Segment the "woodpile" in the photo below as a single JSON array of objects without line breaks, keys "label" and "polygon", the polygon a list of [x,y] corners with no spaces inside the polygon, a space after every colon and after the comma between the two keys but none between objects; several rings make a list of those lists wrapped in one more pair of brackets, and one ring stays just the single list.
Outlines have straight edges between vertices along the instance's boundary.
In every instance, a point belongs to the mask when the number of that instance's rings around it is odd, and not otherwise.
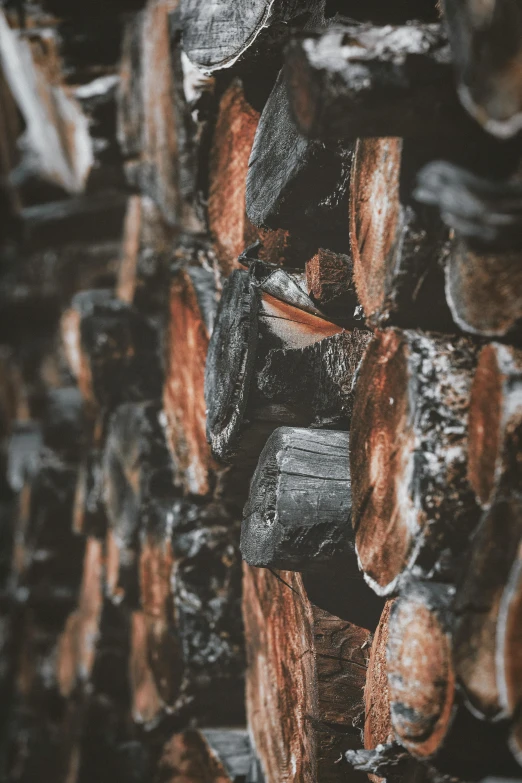
[{"label": "woodpile", "polygon": [[522,12],[519,0],[366,0],[123,0],[68,3],[63,0],[2,0],[0,4],[0,426],[0,783],[362,783],[465,783],[522,779],[522,182]]}]

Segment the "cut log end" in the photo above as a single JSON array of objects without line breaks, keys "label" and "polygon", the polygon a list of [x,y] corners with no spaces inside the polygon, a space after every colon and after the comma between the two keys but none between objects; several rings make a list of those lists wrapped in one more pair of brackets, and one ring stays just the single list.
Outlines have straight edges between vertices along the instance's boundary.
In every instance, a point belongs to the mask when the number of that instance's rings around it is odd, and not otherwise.
[{"label": "cut log end", "polygon": [[[380,595],[391,594],[404,571],[414,566],[426,573],[440,564],[441,556],[446,549],[455,559],[466,543],[468,534],[478,522],[478,512],[471,489],[466,479],[467,459],[467,418],[469,394],[475,363],[476,349],[464,339],[458,342],[417,332],[388,330],[378,333],[367,349],[358,377],[351,434],[351,467],[353,486],[352,520],[356,534],[356,546],[361,565],[370,583]],[[457,532],[447,524],[454,514],[461,519]],[[435,426],[439,415],[445,420],[445,426]],[[423,443],[422,454],[431,456],[422,459],[419,450],[419,442]],[[428,397],[425,391],[429,384],[431,393]]]},{"label": "cut log end", "polygon": [[449,628],[448,603],[451,593],[446,587],[432,585],[428,587],[418,585],[409,590],[407,597],[400,597],[393,606],[390,615],[387,662],[392,724],[395,732],[403,745],[417,758],[428,758],[434,755],[443,743],[451,723],[455,696],[455,675],[452,658],[452,644]]},{"label": "cut log end", "polygon": [[257,322],[258,296],[252,285],[249,273],[241,270],[236,270],[231,275],[224,287],[218,311],[216,324],[210,341],[205,374],[205,396],[207,407],[207,432],[213,451],[219,459],[226,459],[230,453],[230,446],[240,428],[248,399],[248,393],[255,363],[258,332]]},{"label": "cut log end", "polygon": [[349,470],[349,434],[343,432],[280,428],[269,439],[263,450],[251,484],[249,499],[245,507],[241,541],[242,556],[250,565],[288,570],[304,571],[345,553],[353,546],[350,521],[351,501]]}]

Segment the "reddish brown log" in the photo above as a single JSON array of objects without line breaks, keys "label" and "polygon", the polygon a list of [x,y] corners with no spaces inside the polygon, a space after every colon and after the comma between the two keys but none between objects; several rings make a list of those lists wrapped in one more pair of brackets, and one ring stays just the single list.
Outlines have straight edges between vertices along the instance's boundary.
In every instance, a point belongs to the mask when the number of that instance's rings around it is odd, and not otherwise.
[{"label": "reddish brown log", "polygon": [[366,352],[358,375],[351,433],[352,517],[360,563],[369,582],[379,594],[386,595],[394,590],[402,573],[410,569],[434,577],[437,573],[451,579],[467,545],[468,536],[478,522],[479,515],[472,490],[467,480],[469,395],[475,367],[477,350],[471,342],[463,338],[456,340],[410,331],[394,330],[378,332]]},{"label": "reddish brown log", "polygon": [[[389,631],[389,617],[394,601],[389,599],[386,604],[372,641],[364,694],[365,702],[364,745],[365,749],[372,750],[379,745],[385,745],[394,741],[395,737],[391,722],[389,687],[388,683],[387,650]],[[374,783],[380,779],[375,776],[369,776]]]},{"label": "reddish brown log", "polygon": [[[495,501],[483,519],[474,539],[465,574],[456,596],[455,609],[458,616],[455,631],[455,666],[466,696],[473,710],[483,717],[494,719],[500,716],[505,705],[500,697],[499,675],[505,681],[504,665],[509,666],[514,652],[508,653],[503,665],[498,657],[501,648],[509,635],[504,620],[500,618],[500,604],[510,572],[516,562],[517,552],[522,536],[522,508],[518,499],[513,498]],[[512,712],[516,704],[511,703],[508,711]]]},{"label": "reddish brown log", "polygon": [[128,304],[133,305],[140,311],[152,315],[163,309],[166,302],[166,289],[168,285],[169,265],[172,255],[172,248],[174,237],[172,229],[167,226],[154,202],[148,197],[133,196],[129,199],[125,222],[121,257],[116,288],[117,297]]},{"label": "reddish brown log", "polygon": [[364,709],[363,690],[367,662],[368,632],[330,615],[309,602],[300,576],[292,572],[275,573],[245,565],[243,607],[248,657],[247,686],[247,706],[250,730],[267,783],[297,780],[311,783],[315,781],[359,780],[358,776],[337,763],[343,750],[360,744],[359,731],[353,727],[361,723]]},{"label": "reddish brown log", "polygon": [[392,607],[389,624],[387,652],[388,678],[392,726],[402,744],[417,757],[426,758],[433,756],[442,745],[450,724],[454,704],[456,678],[452,660],[451,615],[449,609],[451,598],[451,589],[434,585],[427,588],[420,585],[413,585],[405,596],[398,599]]},{"label": "reddish brown log", "polygon": [[141,191],[155,201],[169,224],[182,227],[189,231],[200,231],[205,229],[196,209],[195,198],[197,172],[194,148],[197,131],[188,106],[189,99],[184,90],[184,78],[178,32],[170,39],[169,16],[178,7],[178,0],[150,0],[143,11],[131,20],[125,37],[121,63],[122,87],[119,97],[119,123],[118,136],[123,149],[131,157],[127,165],[127,176]]},{"label": "reddish brown log", "polygon": [[83,575],[78,607],[68,618],[59,642],[57,668],[57,676],[60,692],[64,698],[68,698],[79,685],[84,687],[88,685],[92,674],[98,641],[103,599],[103,569],[104,563],[102,543],[94,538],[87,539],[83,569]]},{"label": "reddish brown log", "polygon": [[471,391],[469,422],[469,454],[468,477],[478,499],[484,508],[489,507],[495,497],[507,492],[520,489],[519,469],[522,410],[520,399],[522,379],[522,354],[516,349],[493,342],[481,351]]},{"label": "reddish brown log", "polygon": [[460,702],[456,684],[454,660],[453,618],[451,608],[453,588],[444,585],[415,582],[408,584],[404,592],[394,605],[390,617],[387,659],[392,722],[393,728],[400,741],[414,757],[428,762],[441,771],[471,780],[481,779],[485,774],[513,774],[516,767],[508,752],[506,726],[501,723],[493,724],[475,718]]},{"label": "reddish brown log", "polygon": [[215,467],[206,438],[206,407],[204,395],[204,381],[205,365],[210,337],[217,307],[217,293],[214,272],[207,266],[186,266],[175,273],[170,286],[169,319],[166,338],[165,379],[163,398],[168,444],[176,466],[176,480],[189,492],[196,495],[205,495],[209,493]]},{"label": "reddish brown log", "polygon": [[426,223],[401,201],[401,166],[407,165],[410,148],[399,138],[368,138],[357,141],[351,178],[350,234],[353,257],[353,275],[359,301],[369,322],[374,325],[420,326],[444,330],[452,325],[444,295],[443,275],[440,263],[444,256],[445,231],[439,226]]},{"label": "reddish brown log", "polygon": [[353,279],[353,263],[350,257],[320,248],[306,264],[306,278],[309,294],[318,307],[334,318],[342,313],[345,317],[355,312],[359,304]]}]

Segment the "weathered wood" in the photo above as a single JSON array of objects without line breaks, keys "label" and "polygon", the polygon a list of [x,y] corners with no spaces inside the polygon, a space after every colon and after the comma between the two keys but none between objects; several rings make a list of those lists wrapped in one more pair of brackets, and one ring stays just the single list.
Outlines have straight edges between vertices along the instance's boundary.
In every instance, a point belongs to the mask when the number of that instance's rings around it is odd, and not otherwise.
[{"label": "weathered wood", "polygon": [[[325,239],[337,231],[344,233],[348,206],[348,185],[352,156],[351,150],[338,145],[326,145],[303,137],[292,120],[284,78],[280,74],[262,113],[256,132],[249,163],[246,190],[246,207],[249,220],[256,226],[275,229],[283,228],[306,235],[315,230],[317,236]],[[329,243],[323,244],[318,240],[322,247],[330,247]]]},{"label": "weathered wood", "polygon": [[198,0],[182,0],[180,4],[183,35],[183,48],[192,62],[203,70],[210,72],[233,66],[239,59],[251,58],[257,54],[266,55],[271,45],[281,47],[288,35],[290,25],[294,22],[302,24],[307,23],[313,25],[321,23],[324,4],[321,0],[288,0],[275,4],[269,0],[255,0],[249,4],[241,0],[239,5],[228,0],[213,0],[211,4]]},{"label": "weathered wood", "polygon": [[156,331],[138,311],[125,303],[115,299],[110,291],[102,290],[81,292],[73,298],[70,308],[62,315],[62,338],[67,361],[88,406],[94,411],[112,409],[120,403],[146,399],[154,399],[160,397],[161,379]]},{"label": "weathered wood", "polygon": [[301,572],[310,601],[317,606],[342,619],[374,630],[383,604],[367,586],[358,567],[351,521],[351,489],[349,459],[349,436],[347,432],[281,427],[271,435],[262,451],[250,485],[250,494],[243,513],[241,548],[243,559],[252,566]]},{"label": "weathered wood", "polygon": [[362,320],[363,315],[359,316],[359,304],[353,279],[353,263],[351,257],[320,248],[306,264],[306,277],[307,285],[310,296],[320,309],[335,320],[344,316],[344,321],[351,313],[354,321]]},{"label": "weathered wood", "polygon": [[276,430],[270,437],[261,453],[258,465],[251,482],[249,498],[244,509],[241,538],[241,553],[246,562],[253,566],[295,571],[303,571],[326,564],[337,556],[355,554],[351,525],[351,486],[349,470],[349,434],[344,432],[310,430],[284,427]]},{"label": "weathered wood", "polygon": [[[516,498],[495,501],[482,520],[474,537],[463,580],[459,585],[455,601],[457,620],[455,631],[455,664],[457,673],[467,699],[475,713],[488,719],[501,717],[505,707],[500,698],[499,677],[504,678],[502,663],[497,658],[497,650],[503,646],[505,625],[500,618],[500,604],[511,569],[516,561],[519,545],[522,538],[522,507]],[[508,654],[504,663],[509,666],[512,657]]]},{"label": "weathered wood", "polygon": [[247,731],[239,729],[213,729],[197,731],[193,729],[180,734],[174,735],[167,746],[162,759],[162,767],[168,775],[169,783],[239,783],[250,779],[249,774],[252,761],[252,753]]},{"label": "weathered wood", "polygon": [[307,33],[293,39],[287,48],[284,70],[293,115],[301,132],[313,138],[354,140],[359,137],[418,137],[459,132],[471,124],[459,105],[455,91],[450,50],[445,32],[439,24],[417,24],[399,27],[359,25],[355,26],[335,26],[325,32]]},{"label": "weathered wood", "polygon": [[454,644],[452,629],[453,621],[451,607],[453,590],[450,586],[431,583],[411,582],[392,608],[390,619],[387,660],[392,722],[394,730],[401,742],[415,758],[427,761],[441,772],[470,780],[479,780],[485,775],[502,770],[505,775],[514,774],[516,767],[508,752],[506,726],[502,723],[492,724],[475,718],[460,701],[456,683],[456,674],[453,660]]},{"label": "weathered wood", "polygon": [[403,572],[415,568],[415,573],[452,579],[464,554],[469,535],[478,522],[479,515],[473,492],[467,479],[469,395],[476,363],[477,348],[469,341],[394,329],[377,333],[366,352],[357,379],[351,435],[352,516],[359,559],[369,584],[382,596],[393,592]]},{"label": "weathered wood", "polygon": [[0,15],[0,62],[4,78],[23,118],[25,128],[20,143],[23,153],[21,160],[11,175],[12,183],[21,187],[34,177],[69,193],[79,193],[83,191],[93,162],[92,142],[89,133],[87,119],[76,102],[68,96],[62,85],[46,69],[45,62],[38,62],[38,56],[33,54],[30,41],[18,31],[11,30],[2,11]]},{"label": "weathered wood", "polygon": [[440,747],[450,724],[454,705],[456,678],[452,659],[451,610],[452,588],[433,584],[429,585],[413,584],[392,606],[389,619],[387,653],[388,680],[391,718],[393,729],[404,746],[418,757],[432,757]]},{"label": "weathered wood", "polygon": [[[224,287],[207,359],[205,382],[205,394],[208,409],[207,432],[215,455],[222,460],[234,457],[236,461],[257,457],[269,434],[279,425],[346,427],[350,420],[352,401],[351,383],[370,335],[360,330],[345,331],[324,319],[294,278],[270,275],[259,284],[247,271],[238,270],[233,272]],[[265,292],[267,288],[281,293],[279,282],[288,285],[292,298],[299,306],[290,305]],[[300,307],[309,307],[308,313]]]},{"label": "weathered wood", "polygon": [[469,452],[468,477],[480,504],[485,508],[489,507],[495,497],[520,489],[519,462],[522,413],[520,399],[522,375],[522,356],[518,350],[498,343],[492,343],[481,350],[471,391],[469,421]]},{"label": "weathered wood", "polygon": [[446,233],[441,225],[429,221],[409,204],[404,201],[402,175],[404,168],[414,166],[415,146],[396,138],[362,138],[357,141],[351,175],[350,236],[353,259],[353,275],[359,302],[369,323],[378,326],[395,325],[454,331],[444,292],[444,281],[441,263],[445,256]]},{"label": "weathered wood", "polygon": [[159,419],[160,407],[154,403],[139,403],[120,406],[111,418],[105,447],[103,464],[104,498],[109,524],[107,543],[107,592],[115,602],[119,602],[124,599],[131,606],[138,606],[139,599],[137,557],[141,529],[147,520],[152,525],[155,518],[163,521],[177,495],[174,487],[172,465]]},{"label": "weathered wood", "polygon": [[444,0],[441,4],[444,11],[457,74],[460,99],[465,107],[477,121],[483,125],[487,131],[502,138],[513,136],[522,128],[522,109],[520,76],[518,66],[521,54],[522,26],[522,11],[516,0],[498,0],[494,3],[483,6],[464,0]]},{"label": "weathered wood", "polygon": [[[390,612],[393,605],[393,600],[388,600],[384,608],[377,628],[373,637],[364,692],[365,708],[364,735],[364,749],[369,750],[374,750],[381,745],[387,745],[395,741],[391,720],[389,686],[388,681],[387,650],[389,631],[389,622]],[[378,776],[370,774],[369,776],[372,783],[377,783],[381,780]]]},{"label": "weathered wood", "polygon": [[126,167],[128,179],[146,195],[154,200],[171,226],[182,226],[185,230],[200,231],[205,228],[196,201],[198,129],[191,115],[189,103],[195,102],[185,89],[178,25],[169,23],[170,16],[177,11],[178,0],[150,0],[142,12],[129,21],[124,40],[121,65],[122,87],[119,96],[118,138],[129,159]]},{"label": "weathered wood", "polygon": [[209,166],[208,220],[221,270],[226,274],[238,266],[237,259],[246,247],[260,240],[259,257],[269,262],[294,266],[302,266],[302,259],[310,256],[314,251],[313,243],[298,234],[280,230],[269,230],[253,226],[246,214],[246,181],[248,170],[248,163],[260,115],[258,110],[249,103],[245,84],[236,78],[222,96],[212,139]]},{"label": "weathered wood", "polygon": [[[165,337],[165,378],[163,398],[167,440],[176,466],[176,480],[189,492],[196,495],[207,495],[210,491],[215,467],[206,438],[206,407],[204,393],[204,373],[209,341],[216,315],[218,295],[215,275],[208,261],[204,250],[196,247],[188,255],[188,263],[173,274],[170,287],[168,328]],[[203,265],[189,264],[198,260],[198,256],[207,262]]]},{"label": "weathered wood", "polygon": [[274,572],[245,565],[243,607],[248,658],[247,681],[247,707],[250,731],[267,783],[288,782],[295,780],[312,783],[316,781],[361,780],[359,776],[338,764],[341,751],[361,745],[359,728],[364,711],[363,690],[367,661],[367,649],[370,637],[367,631],[330,615],[309,602],[300,576],[292,572]]}]

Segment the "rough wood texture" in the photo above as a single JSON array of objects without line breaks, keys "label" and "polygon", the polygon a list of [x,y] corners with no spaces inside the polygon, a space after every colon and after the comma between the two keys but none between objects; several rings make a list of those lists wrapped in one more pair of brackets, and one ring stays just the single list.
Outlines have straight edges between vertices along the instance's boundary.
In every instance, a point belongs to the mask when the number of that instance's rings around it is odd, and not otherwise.
[{"label": "rough wood texture", "polygon": [[520,633],[522,610],[522,551],[519,543],[517,555],[510,572],[500,605],[499,616],[499,625],[501,632],[499,636],[499,649],[497,655],[497,672],[500,700],[502,705],[507,713],[513,716],[513,723],[509,743],[510,748],[516,761],[521,765],[522,757],[521,707],[522,701],[520,667]]},{"label": "rough wood texture", "polygon": [[505,775],[513,774],[516,767],[508,751],[506,725],[501,723],[488,723],[475,717],[460,703],[453,658],[454,648],[451,605],[453,589],[449,586],[416,582],[410,584],[391,610],[387,656],[391,711],[393,727],[401,742],[414,757],[427,761],[441,772],[469,780],[477,780],[501,768]]},{"label": "rough wood texture", "polygon": [[340,138],[354,140],[358,137],[393,137],[424,136],[455,131],[463,114],[455,93],[449,46],[441,24],[411,24],[402,27],[336,26],[324,32],[304,35],[292,41],[286,50],[285,73],[293,115],[301,131],[309,136],[333,140]]},{"label": "rough wood texture", "polygon": [[202,230],[203,226],[196,207],[196,165],[194,149],[197,135],[188,104],[190,97],[186,95],[178,31],[170,29],[169,19],[176,11],[179,0],[149,0],[143,12],[131,19],[124,41],[121,68],[123,89],[119,93],[119,139],[123,149],[129,157],[126,174],[133,184],[156,202],[168,224],[190,230]]},{"label": "rough wood texture", "polygon": [[[501,698],[500,683],[509,678],[506,668],[517,666],[518,656],[514,654],[514,649],[506,650],[515,640],[510,634],[514,632],[501,609],[502,597],[512,569],[516,563],[522,535],[522,508],[517,498],[496,500],[484,517],[474,538],[464,577],[459,587],[455,601],[455,611],[458,617],[455,632],[455,660],[456,670],[467,698],[474,712],[490,720],[501,717],[504,711],[513,712],[518,698]],[[517,612],[516,607],[511,620],[515,619]],[[503,690],[504,697],[509,688]],[[516,676],[511,682],[519,681]]]},{"label": "rough wood texture", "polygon": [[[211,488],[214,465],[206,438],[206,407],[204,393],[205,362],[216,313],[218,296],[215,275],[207,260],[205,266],[187,265],[174,273],[170,286],[168,329],[165,342],[165,379],[163,395],[167,439],[176,467],[176,479],[189,492],[196,495],[207,495]],[[196,261],[198,254],[195,250],[192,255]]]},{"label": "rough wood texture", "polygon": [[414,567],[417,573],[449,578],[464,554],[469,535],[478,522],[478,511],[472,490],[467,480],[469,395],[478,352],[471,342],[463,338],[457,340],[410,331],[387,330],[378,333],[366,351],[357,380],[351,435],[352,515],[359,561],[370,584],[380,594],[389,594],[395,588],[402,573]]},{"label": "rough wood texture", "polygon": [[[345,331],[323,318],[293,278],[285,275],[283,282],[296,297],[292,306],[265,291],[282,291],[275,273],[258,284],[249,272],[238,270],[233,273],[224,286],[215,328],[210,342],[206,370],[205,393],[208,407],[207,432],[214,452],[219,459],[227,459],[240,454],[257,457],[268,435],[279,425],[347,426],[351,413],[352,395],[351,384],[369,335],[361,330]],[[303,306],[308,306],[312,312],[305,312]]]},{"label": "rough wood texture", "polygon": [[481,505],[488,508],[496,496],[520,489],[520,444],[522,416],[521,399],[522,357],[518,349],[492,342],[481,351],[471,391],[469,422],[469,455],[468,474],[469,480]]},{"label": "rough wood texture", "polygon": [[303,571],[354,550],[351,527],[351,487],[349,471],[349,434],[342,432],[310,430],[284,427],[273,432],[261,454],[258,465],[251,482],[249,498],[243,513],[241,550],[244,560],[253,566],[295,571]]},{"label": "rough wood texture", "polygon": [[370,324],[384,326],[391,324],[454,331],[444,294],[444,283],[441,262],[445,256],[446,232],[435,222],[427,221],[402,199],[401,171],[405,166],[412,165],[415,151],[412,145],[397,138],[358,139],[355,151],[350,186],[350,235],[353,257],[354,281],[359,301]]},{"label": "rough wood texture", "polygon": [[353,263],[351,257],[320,248],[306,264],[306,278],[309,295],[319,308],[334,319],[352,314],[354,320],[362,320],[362,316],[358,315],[359,302],[357,296],[353,279]]},{"label": "rough wood texture", "polygon": [[[367,662],[368,632],[330,615],[312,605],[307,598],[300,576],[292,572],[273,573],[263,569],[255,569],[245,565],[243,606],[248,656],[247,685],[247,705],[249,724],[257,754],[261,762],[266,782],[315,781],[360,780],[359,776],[338,764],[341,750],[360,745],[359,730],[353,727],[361,721],[364,710],[362,695]],[[278,654],[279,649],[286,649],[284,658]]]},{"label": "rough wood texture", "polygon": [[156,398],[160,396],[161,380],[156,332],[134,308],[114,298],[110,291],[95,290],[79,293],[73,298],[70,309],[62,315],[62,337],[68,364],[88,405],[95,411],[112,409],[118,404],[135,400]]},{"label": "rough wood texture", "polygon": [[454,705],[456,677],[452,660],[451,624],[452,618],[450,609],[452,590],[445,586],[415,584],[393,604],[390,615],[388,634],[387,657],[389,693],[392,726],[402,744],[418,757],[432,757],[441,745],[448,731]]},{"label": "rough wood texture", "polygon": [[491,133],[503,138],[515,135],[522,126],[522,110],[519,65],[522,52],[521,46],[522,32],[522,10],[516,0],[497,0],[493,3],[483,5],[465,0],[443,0],[442,5],[447,24],[450,41],[459,84],[459,94],[463,104],[473,117]]},{"label": "rough wood texture", "polygon": [[328,232],[342,231],[345,227],[348,196],[348,182],[352,157],[351,151],[340,146],[326,146],[316,141],[311,141],[300,134],[291,116],[284,80],[280,74],[262,113],[256,133],[249,162],[246,190],[246,205],[248,217],[254,225],[274,229],[282,228],[299,232],[305,235],[315,229],[318,236],[328,236]]},{"label": "rough wood texture", "polygon": [[317,24],[322,20],[323,2],[312,2],[308,0],[288,0],[275,4],[269,0],[255,0],[247,3],[242,0],[238,3],[227,0],[212,0],[211,4],[200,0],[182,0],[180,4],[183,33],[183,48],[193,63],[205,71],[213,71],[233,66],[240,59],[250,57],[258,51],[265,54],[271,42],[281,47],[288,34],[288,29],[293,22]]}]

